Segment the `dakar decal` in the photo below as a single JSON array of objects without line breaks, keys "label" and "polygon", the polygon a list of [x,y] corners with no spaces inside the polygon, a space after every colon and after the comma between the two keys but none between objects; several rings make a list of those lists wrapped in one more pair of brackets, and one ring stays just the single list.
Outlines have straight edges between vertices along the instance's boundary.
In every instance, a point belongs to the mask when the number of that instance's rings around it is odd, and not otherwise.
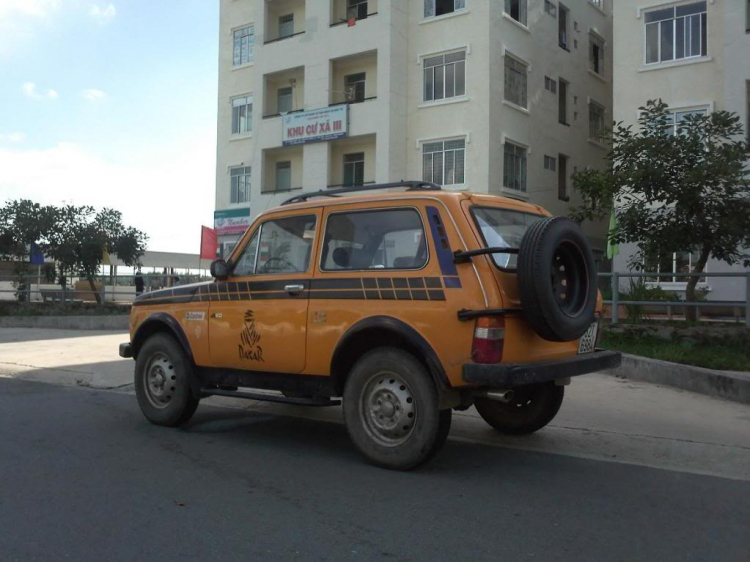
[{"label": "dakar decal", "polygon": [[240,359],[254,361],[264,362],[263,355],[263,350],[260,344],[261,336],[256,329],[254,314],[252,310],[246,310],[244,317],[244,326],[240,335],[239,354]]}]

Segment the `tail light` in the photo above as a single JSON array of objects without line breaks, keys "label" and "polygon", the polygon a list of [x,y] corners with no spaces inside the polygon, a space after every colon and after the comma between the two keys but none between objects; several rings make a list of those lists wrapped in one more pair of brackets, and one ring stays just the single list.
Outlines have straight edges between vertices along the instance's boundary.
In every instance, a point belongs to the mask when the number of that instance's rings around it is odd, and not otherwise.
[{"label": "tail light", "polygon": [[504,319],[500,317],[483,317],[477,319],[474,333],[472,351],[472,358],[475,363],[498,363],[502,360],[505,331],[504,326]]}]

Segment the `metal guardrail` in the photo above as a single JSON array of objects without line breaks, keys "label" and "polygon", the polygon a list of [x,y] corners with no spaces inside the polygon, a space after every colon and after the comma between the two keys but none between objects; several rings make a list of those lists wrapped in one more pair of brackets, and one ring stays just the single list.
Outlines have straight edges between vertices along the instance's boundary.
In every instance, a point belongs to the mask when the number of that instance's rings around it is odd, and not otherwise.
[{"label": "metal guardrail", "polygon": [[[82,281],[87,282],[85,277],[72,276],[68,278],[68,283],[64,286],[49,281],[43,276],[29,275],[27,276],[0,276],[0,283],[7,284],[16,283],[10,288],[4,288],[0,284],[0,302],[23,302],[27,303],[54,302],[68,303],[79,302],[97,302],[96,292],[99,296],[99,304],[114,303],[128,304],[135,298],[135,275],[99,275],[94,278],[95,284],[99,286],[97,291],[92,290],[87,283],[84,288],[74,289],[76,282]],[[210,279],[204,276],[181,274],[143,274],[144,286],[144,293],[163,288],[167,288]],[[177,285],[173,284],[175,276],[179,278]],[[31,295],[38,295],[37,300],[33,299]],[[3,296],[11,294],[11,299]]]},{"label": "metal guardrail", "polygon": [[[611,322],[616,325],[619,321],[618,305],[655,306],[668,308],[673,307],[694,307],[699,309],[703,307],[734,307],[745,308],[745,319],[746,327],[750,330],[750,307],[747,303],[750,299],[750,272],[724,272],[712,273],[708,272],[698,273],[663,273],[641,272],[601,272],[597,274],[601,278],[611,278],[611,287],[612,299],[603,301],[606,304],[611,305]],[[676,278],[679,277],[689,278],[693,277],[706,278],[712,277],[717,278],[745,278],[745,301],[729,301],[709,300],[692,302],[659,300],[645,301],[621,300],[619,293],[619,286],[621,278]]]}]

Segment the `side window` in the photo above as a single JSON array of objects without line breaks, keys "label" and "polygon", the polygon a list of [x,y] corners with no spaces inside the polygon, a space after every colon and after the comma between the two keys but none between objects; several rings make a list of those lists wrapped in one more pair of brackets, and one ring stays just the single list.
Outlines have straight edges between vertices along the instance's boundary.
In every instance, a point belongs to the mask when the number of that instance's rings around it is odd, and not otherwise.
[{"label": "side window", "polygon": [[252,238],[243,251],[236,263],[233,270],[233,275],[240,276],[250,275],[254,273],[258,242],[260,229],[257,229]]},{"label": "side window", "polygon": [[311,215],[305,215],[267,221],[263,223],[248,244],[238,260],[234,270],[235,276],[289,273],[302,273],[308,270],[315,233],[316,223],[316,217]]},{"label": "side window", "polygon": [[321,269],[328,271],[357,270],[413,269],[419,269],[427,263],[427,247],[423,225],[420,215],[415,209],[394,209],[373,211],[347,212],[331,214],[328,218],[321,259]]}]

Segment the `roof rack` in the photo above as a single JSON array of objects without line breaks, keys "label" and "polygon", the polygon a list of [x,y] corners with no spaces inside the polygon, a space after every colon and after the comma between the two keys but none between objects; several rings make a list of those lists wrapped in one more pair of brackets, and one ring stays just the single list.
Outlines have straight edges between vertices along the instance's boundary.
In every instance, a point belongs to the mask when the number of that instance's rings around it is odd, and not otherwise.
[{"label": "roof rack", "polygon": [[337,197],[343,194],[365,191],[370,191],[401,187],[407,187],[406,191],[433,191],[442,190],[441,186],[432,182],[411,180],[388,183],[355,186],[324,190],[301,194],[286,200],[281,204],[282,206],[297,203],[304,202],[311,198],[318,197]]}]

